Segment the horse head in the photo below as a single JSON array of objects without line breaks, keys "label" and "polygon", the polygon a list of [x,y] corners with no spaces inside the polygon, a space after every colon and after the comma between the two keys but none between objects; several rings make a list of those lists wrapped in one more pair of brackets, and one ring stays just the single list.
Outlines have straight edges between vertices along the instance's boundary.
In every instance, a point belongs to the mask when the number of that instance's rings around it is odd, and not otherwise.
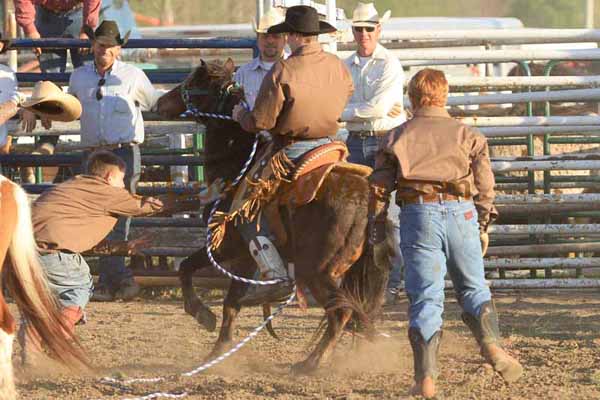
[{"label": "horse head", "polygon": [[[210,113],[230,115],[233,106],[241,101],[244,96],[243,89],[232,80],[235,66],[233,61],[229,58],[224,63],[212,62],[207,63],[202,60],[200,65],[186,77],[184,81],[158,100],[158,111],[161,116],[168,119],[175,118],[187,110],[195,110],[205,113]],[[197,115],[198,120],[206,119]]]},{"label": "horse head", "polygon": [[[203,61],[181,84],[160,98],[158,104],[158,112],[165,118],[171,119],[180,115],[187,110],[230,116],[234,106],[244,99],[244,90],[233,81],[234,63],[231,59],[227,59],[224,63],[214,62],[207,63]],[[200,116],[196,113],[196,119],[206,125],[206,134],[204,140],[204,151],[206,162],[204,171],[206,180],[209,183],[219,178],[226,182],[233,180],[241,169],[251,150],[254,136],[242,130],[237,122]]]}]

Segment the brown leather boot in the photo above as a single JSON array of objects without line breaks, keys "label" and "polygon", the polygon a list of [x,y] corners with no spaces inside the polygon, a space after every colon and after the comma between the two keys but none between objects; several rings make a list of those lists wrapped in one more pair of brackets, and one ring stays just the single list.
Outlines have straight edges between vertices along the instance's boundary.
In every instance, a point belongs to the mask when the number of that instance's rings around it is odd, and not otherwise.
[{"label": "brown leather boot", "polygon": [[426,342],[418,329],[414,328],[409,328],[409,338],[413,352],[414,366],[414,377],[415,383],[410,392],[411,395],[418,395],[422,396],[426,399],[433,399],[436,395],[435,381],[438,375],[437,358],[442,335],[442,331],[438,331]]},{"label": "brown leather boot", "polygon": [[523,369],[521,365],[518,361],[503,350],[500,345],[500,337],[498,320],[496,310],[491,301],[482,304],[479,319],[466,312],[462,313],[462,319],[472,332],[480,347],[481,355],[493,366],[496,371],[500,373],[504,380],[509,383],[518,380],[523,373]]},{"label": "brown leather boot", "polygon": [[21,367],[25,368],[34,365],[36,360],[42,352],[42,349],[39,336],[35,330],[25,322],[21,322],[17,335],[17,339],[20,345]]},{"label": "brown leather boot", "polygon": [[73,338],[75,330],[75,326],[83,317],[83,310],[78,306],[70,306],[62,308],[61,313],[62,319],[65,324],[65,328],[68,328],[64,333],[67,338]]}]

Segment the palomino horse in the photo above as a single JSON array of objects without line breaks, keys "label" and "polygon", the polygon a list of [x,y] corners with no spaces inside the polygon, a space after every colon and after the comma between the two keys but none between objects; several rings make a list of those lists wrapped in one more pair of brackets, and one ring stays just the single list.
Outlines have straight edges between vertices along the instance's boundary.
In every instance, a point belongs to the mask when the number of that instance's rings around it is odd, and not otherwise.
[{"label": "palomino horse", "polygon": [[[379,268],[365,256],[368,195],[368,182],[365,176],[341,173],[334,169],[326,178],[314,201],[298,208],[286,215],[283,222],[291,238],[292,246],[287,258],[295,263],[295,277],[297,286],[307,288],[326,312],[326,328],[318,344],[306,360],[294,365],[294,372],[309,372],[317,368],[322,360],[334,347],[349,320],[353,318],[360,326],[372,328],[371,320],[379,314],[389,271],[385,268]],[[207,64],[203,62],[182,84],[165,95],[158,102],[159,113],[165,118],[175,118],[192,105],[200,111],[231,115],[232,107],[243,99],[243,90],[233,85],[232,76],[235,67],[230,59],[222,65],[217,63]],[[254,135],[243,131],[237,122],[200,118],[207,128],[205,137],[206,175],[209,184],[217,178],[229,183],[237,176],[251,151]],[[195,270],[209,265],[205,247],[183,262],[180,271],[186,310],[208,329],[214,329],[216,321],[214,315],[198,298],[193,289],[191,277]],[[230,226],[216,257],[221,261],[235,260],[229,268],[234,274],[252,278],[256,268],[248,249],[234,227]],[[218,339],[210,356],[222,353],[231,344],[234,322],[242,306],[239,301],[247,289],[248,285],[233,280],[223,304],[223,319]],[[366,329],[367,333],[372,333],[372,329]]]},{"label": "palomino horse", "polygon": [[[39,336],[40,344],[45,346],[52,357],[66,365],[77,366],[88,365],[83,351],[77,342],[64,334],[66,327],[62,321],[58,306],[46,283],[44,273],[39,263],[31,223],[31,219],[27,196],[19,186],[0,174],[0,271],[2,275],[2,281],[19,308],[22,319]],[[1,289],[0,291],[0,400],[14,399],[16,395],[12,371],[12,347],[16,325],[13,317],[10,313]]]}]

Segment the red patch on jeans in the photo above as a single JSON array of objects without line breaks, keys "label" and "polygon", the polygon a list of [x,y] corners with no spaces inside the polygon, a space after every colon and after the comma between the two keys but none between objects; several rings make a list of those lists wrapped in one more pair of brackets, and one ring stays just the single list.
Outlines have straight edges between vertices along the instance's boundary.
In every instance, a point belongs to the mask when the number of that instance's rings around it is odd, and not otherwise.
[{"label": "red patch on jeans", "polygon": [[473,211],[469,211],[464,214],[465,220],[471,220],[469,219],[473,218]]}]

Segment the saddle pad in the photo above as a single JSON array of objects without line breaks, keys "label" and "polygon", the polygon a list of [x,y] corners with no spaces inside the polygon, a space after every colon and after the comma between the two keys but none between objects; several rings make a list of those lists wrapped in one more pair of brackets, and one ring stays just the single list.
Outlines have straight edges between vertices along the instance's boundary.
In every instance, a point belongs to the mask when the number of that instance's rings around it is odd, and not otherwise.
[{"label": "saddle pad", "polygon": [[351,163],[343,161],[335,164],[333,171],[340,173],[345,173],[357,175],[362,177],[366,177],[370,176],[372,172],[372,168],[359,164]]}]

